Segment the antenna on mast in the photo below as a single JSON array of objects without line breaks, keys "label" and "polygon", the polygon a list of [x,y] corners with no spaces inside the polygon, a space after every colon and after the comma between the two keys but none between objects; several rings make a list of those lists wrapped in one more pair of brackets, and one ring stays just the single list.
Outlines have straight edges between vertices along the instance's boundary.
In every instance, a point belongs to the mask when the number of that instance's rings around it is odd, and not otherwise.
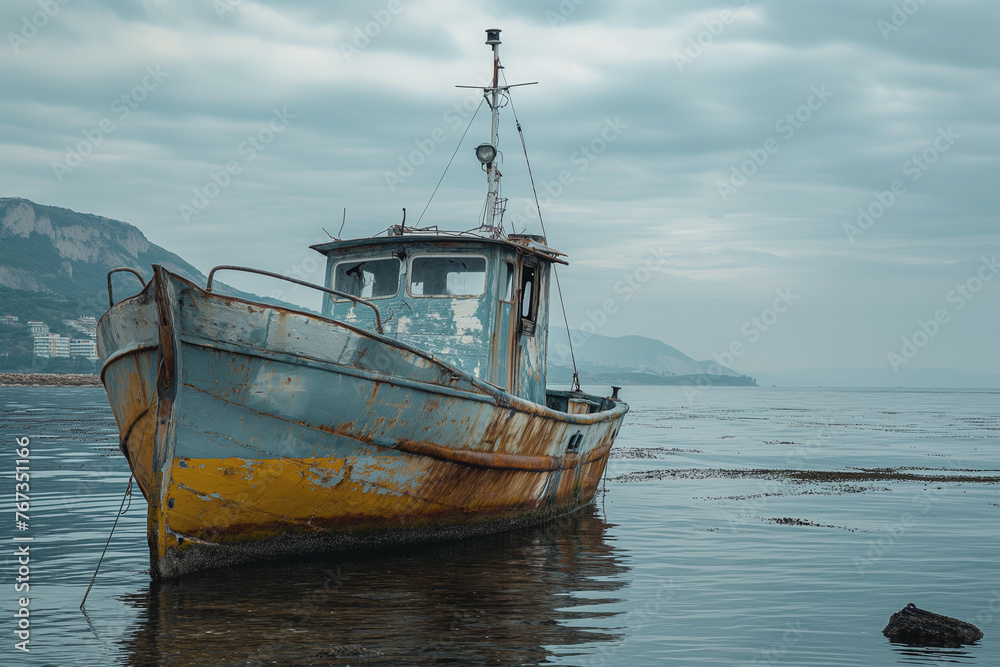
[{"label": "antenna on mast", "polygon": [[538,82],[515,84],[501,86],[499,81],[501,66],[499,56],[499,50],[501,29],[486,29],[487,39],[485,43],[492,48],[493,56],[493,67],[492,86],[456,86],[462,88],[477,88],[483,90],[484,98],[492,111],[490,141],[479,145],[475,150],[477,158],[486,170],[488,188],[484,220],[481,228],[495,238],[503,236],[502,221],[505,201],[499,195],[501,174],[495,163],[498,151],[499,109],[506,104],[506,94],[510,87],[524,85],[532,85]]},{"label": "antenna on mast", "polygon": [[483,90],[492,112],[491,127],[491,138],[489,146],[481,146],[476,149],[477,156],[482,163],[484,157],[489,157],[488,162],[483,162],[487,173],[488,189],[486,205],[486,217],[485,224],[495,236],[498,230],[502,229],[502,220],[496,219],[502,216],[502,211],[498,214],[499,184],[501,175],[494,162],[498,149],[499,105],[500,94],[498,88],[500,63],[499,59],[500,29],[486,29],[487,39],[486,44],[491,47],[493,54],[493,69],[492,90]]}]

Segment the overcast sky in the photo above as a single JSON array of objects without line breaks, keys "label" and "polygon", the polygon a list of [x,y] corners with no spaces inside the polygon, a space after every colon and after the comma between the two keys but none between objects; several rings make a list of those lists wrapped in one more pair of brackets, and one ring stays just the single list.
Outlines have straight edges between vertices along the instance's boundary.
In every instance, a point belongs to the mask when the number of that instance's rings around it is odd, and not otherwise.
[{"label": "overcast sky", "polygon": [[[939,367],[1000,372],[1000,295],[998,215],[1000,208],[1000,5],[994,0],[867,0],[807,1],[399,0],[368,2],[9,0],[0,7],[5,38],[0,50],[0,194],[132,222],[152,240],[206,271],[215,264],[238,263],[323,280],[309,245],[337,233],[346,207],[345,237],[367,236],[399,222],[404,206],[415,223],[479,102],[478,93],[454,86],[483,84],[491,66],[484,28],[501,28],[507,82],[540,82],[512,91],[542,199],[549,244],[568,253],[572,264],[561,272],[570,326],[613,336],[636,334],[658,338],[699,359],[719,358],[741,372],[819,367]],[[489,138],[488,114],[480,111],[421,224],[464,230],[477,225],[486,185],[472,149]],[[505,193],[517,229],[539,234],[516,132],[509,112],[500,126]],[[231,277],[233,283],[262,293],[272,286]],[[291,300],[309,299],[304,291],[283,293]]]}]

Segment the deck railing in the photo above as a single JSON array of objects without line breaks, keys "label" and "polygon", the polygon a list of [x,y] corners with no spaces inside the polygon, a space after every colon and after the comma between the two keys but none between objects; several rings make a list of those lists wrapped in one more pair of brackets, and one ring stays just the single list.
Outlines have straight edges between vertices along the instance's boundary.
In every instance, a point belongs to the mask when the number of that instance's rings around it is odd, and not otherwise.
[{"label": "deck railing", "polygon": [[141,273],[136,269],[129,267],[117,267],[110,270],[107,275],[107,282],[109,298],[109,308],[114,306],[115,302],[113,297],[112,276],[114,273],[121,272],[127,272],[136,276],[140,281],[144,289],[147,284]]},{"label": "deck railing", "polygon": [[383,331],[381,317],[377,306],[369,301],[351,294],[321,286],[284,275],[254,268],[231,265],[220,265],[212,269],[209,274],[206,285],[206,291],[211,292],[215,272],[222,270],[228,270],[239,271],[261,275],[278,279],[314,289],[370,307],[374,311],[377,332],[382,335]]}]

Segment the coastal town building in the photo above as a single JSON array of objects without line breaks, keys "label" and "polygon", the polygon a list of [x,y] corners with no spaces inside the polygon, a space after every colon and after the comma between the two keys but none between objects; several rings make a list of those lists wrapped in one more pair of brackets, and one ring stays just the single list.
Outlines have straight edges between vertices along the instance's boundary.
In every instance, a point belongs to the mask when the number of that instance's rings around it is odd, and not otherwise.
[{"label": "coastal town building", "polygon": [[96,339],[96,318],[85,316],[77,319],[69,319],[63,320],[63,324],[87,336],[92,339]]},{"label": "coastal town building", "polygon": [[[87,336],[86,338],[75,338],[51,333],[47,324],[40,321],[31,321],[27,322],[33,341],[33,353],[35,357],[52,358],[85,358],[93,361],[99,359],[96,347],[96,318],[86,316],[75,320],[63,320],[63,324]],[[7,323],[10,318],[17,323],[17,316],[4,316],[0,321]]]},{"label": "coastal town building", "polygon": [[69,358],[71,355],[70,338],[54,334],[46,334],[34,336],[34,356],[49,358]]},{"label": "coastal town building", "polygon": [[0,324],[7,325],[14,325],[19,323],[19,319],[18,316],[10,315],[4,315],[0,317]]},{"label": "coastal town building", "polygon": [[98,359],[96,344],[95,340],[89,339],[75,339],[70,342],[70,357],[83,357],[92,360]]},{"label": "coastal town building", "polygon": [[44,336],[49,334],[49,329],[48,325],[40,321],[29,321],[27,325],[32,336]]}]

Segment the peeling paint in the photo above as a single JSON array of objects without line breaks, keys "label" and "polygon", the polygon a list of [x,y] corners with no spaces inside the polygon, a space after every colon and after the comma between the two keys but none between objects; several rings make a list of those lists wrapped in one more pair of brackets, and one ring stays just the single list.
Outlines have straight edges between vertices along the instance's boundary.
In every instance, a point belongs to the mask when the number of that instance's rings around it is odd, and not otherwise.
[{"label": "peeling paint", "polygon": [[[123,449],[149,503],[149,536],[153,576],[166,577],[271,553],[301,552],[488,531],[539,520],[576,508],[593,498],[627,405],[587,395],[582,414],[569,414],[566,392],[544,393],[543,334],[508,350],[520,368],[520,393],[540,395],[542,400],[529,401],[480,381],[492,372],[489,362],[492,329],[501,310],[487,299],[468,299],[457,308],[451,299],[429,299],[451,322],[434,345],[410,346],[396,342],[400,321],[413,332],[420,321],[419,309],[393,320],[397,329],[383,337],[345,321],[337,321],[211,294],[157,266],[148,291],[114,306],[98,326],[106,361],[102,373],[122,436]],[[462,318],[479,321],[478,334],[459,331]],[[443,349],[471,365],[448,364]],[[565,451],[574,435],[582,436],[576,451]]]}]

